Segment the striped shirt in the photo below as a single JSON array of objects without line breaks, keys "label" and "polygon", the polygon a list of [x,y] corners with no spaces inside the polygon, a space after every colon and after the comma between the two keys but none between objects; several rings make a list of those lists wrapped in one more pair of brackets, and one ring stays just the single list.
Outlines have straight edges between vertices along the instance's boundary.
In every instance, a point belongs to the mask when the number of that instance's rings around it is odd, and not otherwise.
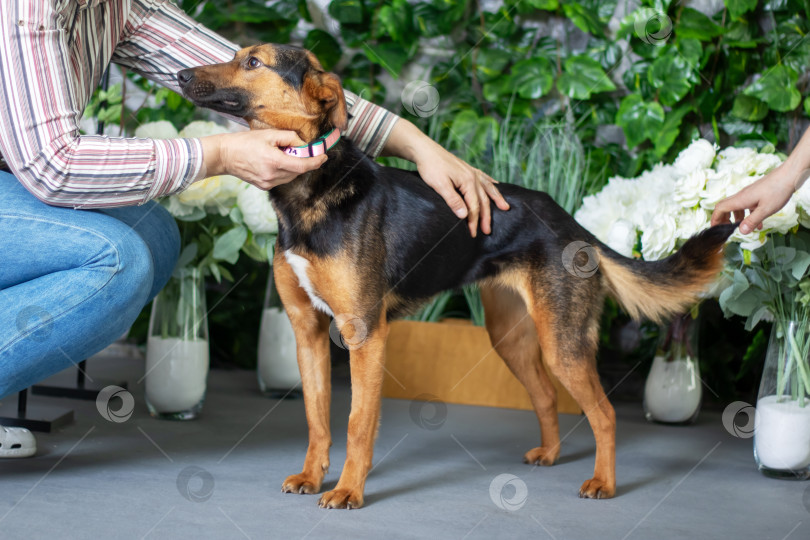
[{"label": "striped shirt", "polygon": [[[108,207],[138,204],[184,190],[197,176],[202,166],[202,146],[198,139],[159,140],[81,135],[77,124],[107,65],[113,62],[179,92],[174,73],[188,67],[230,61],[239,47],[195,22],[174,4],[166,0],[0,0],[0,152],[19,181],[37,198],[52,205],[80,208]],[[347,103],[351,116],[347,136],[372,157],[377,157],[398,117],[348,92]]]}]

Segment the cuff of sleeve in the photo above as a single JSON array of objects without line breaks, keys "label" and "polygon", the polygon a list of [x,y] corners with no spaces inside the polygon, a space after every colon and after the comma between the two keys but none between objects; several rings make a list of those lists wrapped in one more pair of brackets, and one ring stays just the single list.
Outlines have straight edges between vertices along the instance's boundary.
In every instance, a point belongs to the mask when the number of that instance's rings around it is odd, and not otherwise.
[{"label": "cuff of sleeve", "polygon": [[195,180],[199,174],[202,167],[202,145],[199,139],[165,139],[161,140],[154,140],[155,152],[155,170],[154,181],[142,204],[150,200],[170,195],[183,190]]},{"label": "cuff of sleeve", "polygon": [[347,106],[351,116],[346,136],[354,142],[357,147],[372,158],[377,158],[382,151],[393,127],[399,117],[389,111],[351,93],[346,91]]}]

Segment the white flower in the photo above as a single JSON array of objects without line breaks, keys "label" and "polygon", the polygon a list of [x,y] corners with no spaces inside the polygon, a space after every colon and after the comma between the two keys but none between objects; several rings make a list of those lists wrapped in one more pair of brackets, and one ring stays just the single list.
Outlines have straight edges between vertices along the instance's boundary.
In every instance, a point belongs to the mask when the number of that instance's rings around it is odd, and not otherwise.
[{"label": "white flower", "polygon": [[710,225],[710,214],[701,208],[683,210],[676,218],[677,229],[676,236],[680,239],[686,240],[705,229]]},{"label": "white flower", "polygon": [[641,240],[641,249],[643,258],[648,261],[657,260],[665,257],[671,254],[675,250],[676,233],[677,227],[674,219],[671,215],[659,214],[642,228],[643,232]]},{"label": "white flower", "polygon": [[797,210],[797,204],[795,198],[791,198],[784,207],[777,212],[767,218],[763,222],[763,230],[770,232],[775,231],[782,234],[786,234],[799,223],[799,216]]},{"label": "white flower", "polygon": [[718,172],[728,172],[739,175],[746,175],[752,168],[752,164],[755,162],[757,154],[756,150],[746,147],[727,147],[718,153],[715,168]]},{"label": "white flower", "polygon": [[179,137],[178,131],[171,122],[164,120],[146,123],[139,126],[135,131],[134,136],[137,138],[160,139],[170,139]]},{"label": "white flower", "polygon": [[674,200],[684,207],[691,208],[698,204],[701,198],[701,193],[707,181],[709,170],[703,169],[696,169],[677,180],[675,184]]},{"label": "white flower", "polygon": [[799,216],[799,222],[803,227],[810,228],[810,181],[805,180],[799,189],[794,193],[793,198],[797,204],[797,212]]},{"label": "white flower", "polygon": [[243,217],[245,223],[252,232],[256,234],[265,233],[276,233],[278,230],[278,221],[267,192],[252,185],[248,185],[237,194],[237,204],[242,213]]},{"label": "white flower", "polygon": [[700,195],[700,206],[707,210],[713,210],[717,203],[740,189],[734,185],[730,172],[724,172],[710,171],[706,184]]},{"label": "white flower", "polygon": [[178,200],[176,196],[171,196],[160,200],[161,204],[175,217],[181,218],[190,215],[194,212],[195,208],[194,206],[185,205]]},{"label": "white flower", "polygon": [[680,152],[673,165],[679,175],[685,175],[696,170],[710,168],[716,156],[714,145],[705,139],[699,139],[692,142],[687,148]]},{"label": "white flower", "polygon": [[204,179],[193,183],[185,190],[173,196],[177,198],[180,203],[194,207],[214,209],[224,216],[228,214],[233,207],[238,193],[243,187],[244,183],[237,178],[229,175],[221,175]]},{"label": "white flower", "polygon": [[767,235],[761,233],[761,231],[755,230],[750,233],[745,235],[742,235],[738,227],[731,236],[729,241],[739,243],[741,248],[749,251],[753,251],[764,245],[767,241]]},{"label": "white flower", "polygon": [[624,219],[619,219],[613,223],[606,235],[606,239],[605,243],[611,248],[625,257],[632,257],[634,247],[635,247],[637,236],[637,231],[632,223]]},{"label": "white flower", "polygon": [[179,136],[183,138],[200,138],[205,136],[226,133],[229,131],[226,128],[214,122],[208,121],[194,121],[188,125],[179,132]]},{"label": "white flower", "polygon": [[755,157],[752,160],[752,170],[757,175],[764,175],[781,164],[782,160],[778,155],[770,153],[757,153]]}]

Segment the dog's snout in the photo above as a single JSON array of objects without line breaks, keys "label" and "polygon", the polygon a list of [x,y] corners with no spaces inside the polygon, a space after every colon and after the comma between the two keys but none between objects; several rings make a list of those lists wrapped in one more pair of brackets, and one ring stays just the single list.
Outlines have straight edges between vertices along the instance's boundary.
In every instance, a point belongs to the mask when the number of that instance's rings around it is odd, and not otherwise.
[{"label": "dog's snout", "polygon": [[194,76],[194,69],[185,69],[178,72],[177,75],[178,83],[182,86],[186,85],[193,80]]}]

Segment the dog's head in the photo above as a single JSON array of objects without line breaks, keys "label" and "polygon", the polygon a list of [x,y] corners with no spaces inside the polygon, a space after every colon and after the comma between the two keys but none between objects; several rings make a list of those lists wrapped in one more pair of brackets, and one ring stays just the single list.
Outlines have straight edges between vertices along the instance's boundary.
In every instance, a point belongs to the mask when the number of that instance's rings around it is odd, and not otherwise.
[{"label": "dog's head", "polygon": [[195,104],[247,120],[251,128],[271,128],[295,131],[304,142],[310,142],[331,128],[346,129],[348,118],[345,99],[339,78],[334,74],[325,72],[316,57],[309,51],[298,47],[270,44],[262,44],[240,50],[230,62],[182,70],[177,75],[178,82],[185,96]]}]

